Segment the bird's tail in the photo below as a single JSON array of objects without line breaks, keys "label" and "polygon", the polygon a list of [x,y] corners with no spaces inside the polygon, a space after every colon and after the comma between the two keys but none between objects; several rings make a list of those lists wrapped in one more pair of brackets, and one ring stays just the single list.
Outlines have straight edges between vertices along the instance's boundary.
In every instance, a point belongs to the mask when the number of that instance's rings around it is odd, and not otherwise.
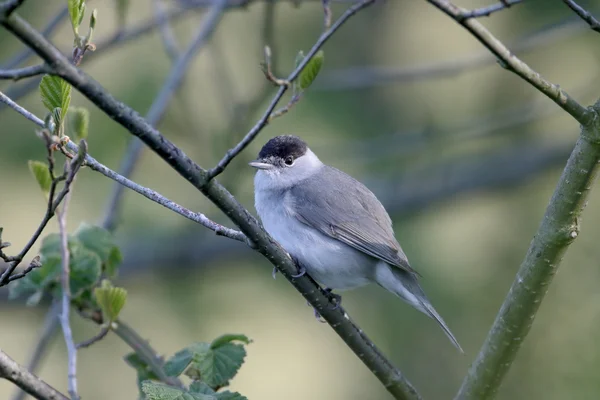
[{"label": "bird's tail", "polygon": [[377,267],[376,280],[382,286],[436,321],[453,344],[460,352],[464,354],[464,352],[457,340],[448,327],[442,318],[433,307],[418,283],[416,276],[408,272],[392,267],[384,263],[380,263]]}]

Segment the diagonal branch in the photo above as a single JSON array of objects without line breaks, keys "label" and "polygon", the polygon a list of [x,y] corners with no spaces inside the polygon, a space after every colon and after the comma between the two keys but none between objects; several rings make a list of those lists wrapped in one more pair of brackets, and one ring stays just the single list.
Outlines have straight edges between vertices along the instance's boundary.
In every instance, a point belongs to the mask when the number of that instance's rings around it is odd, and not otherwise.
[{"label": "diagonal branch", "polygon": [[[207,178],[211,180],[224,171],[228,164],[242,151],[249,145],[268,123],[272,113],[283,96],[288,89],[288,85],[281,85],[278,91],[262,116],[259,120],[235,147],[226,152],[225,156],[220,160],[216,166],[208,171]],[[343,24],[355,14],[361,10],[373,4],[375,0],[363,0],[349,8],[332,26],[321,35],[306,56],[284,81],[291,82],[296,79],[312,58],[327,41]]]},{"label": "diagonal branch", "polygon": [[522,0],[503,0],[493,5],[480,8],[469,11],[464,13],[464,18],[473,18],[488,17],[494,13],[511,7],[512,5],[517,4],[522,2]]},{"label": "diagonal branch", "polygon": [[17,363],[4,352],[0,349],[0,377],[9,380],[28,393],[38,399],[49,400],[69,400],[67,397],[21,366]]},{"label": "diagonal branch", "polygon": [[590,26],[590,28],[597,32],[600,32],[600,22],[592,14],[582,7],[577,4],[574,0],[563,0],[565,4],[579,16],[583,20]]},{"label": "diagonal branch", "polygon": [[559,106],[576,119],[580,124],[585,125],[589,124],[594,118],[593,113],[589,111],[586,107],[582,106],[565,91],[558,86],[546,80],[539,74],[518,58],[500,41],[495,37],[482,25],[478,21],[467,16],[468,12],[445,0],[426,0],[431,4],[442,11],[466,29],[491,52],[498,58],[501,66],[516,74],[529,83],[552,100]]},{"label": "diagonal branch", "polygon": [[[63,78],[101,109],[111,118],[122,125],[139,138],[184,178],[206,196],[234,222],[264,256],[284,275],[321,315],[393,396],[398,399],[417,399],[421,397],[403,375],[385,356],[352,320],[341,307],[335,308],[329,294],[325,292],[308,276],[294,278],[297,271],[296,266],[289,256],[262,228],[256,219],[222,186],[214,180],[210,179],[207,172],[201,168],[176,146],[163,136],[150,124],[129,107],[118,101],[100,85],[83,72],[69,63],[68,59],[19,16],[13,14],[9,19],[0,19],[1,24],[40,55],[48,64],[53,66],[54,72]],[[372,3],[372,0],[359,3],[361,7],[351,7],[354,13]]]}]

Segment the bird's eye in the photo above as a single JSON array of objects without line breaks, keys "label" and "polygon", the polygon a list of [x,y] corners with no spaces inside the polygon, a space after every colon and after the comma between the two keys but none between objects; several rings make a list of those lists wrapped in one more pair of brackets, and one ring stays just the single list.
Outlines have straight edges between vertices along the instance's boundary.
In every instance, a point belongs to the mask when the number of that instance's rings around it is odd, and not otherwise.
[{"label": "bird's eye", "polygon": [[287,156],[289,157],[286,157],[285,161],[284,161],[286,165],[290,166],[293,165],[294,161],[293,157],[291,156]]}]

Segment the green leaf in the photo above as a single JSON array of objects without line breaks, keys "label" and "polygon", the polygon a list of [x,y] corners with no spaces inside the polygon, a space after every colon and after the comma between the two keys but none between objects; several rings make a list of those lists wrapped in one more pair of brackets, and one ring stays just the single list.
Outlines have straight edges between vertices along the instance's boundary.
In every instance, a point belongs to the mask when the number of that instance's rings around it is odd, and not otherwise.
[{"label": "green leaf", "polygon": [[193,358],[193,352],[187,348],[178,352],[167,361],[164,366],[165,373],[169,376],[178,376],[184,372],[191,362]]},{"label": "green leaf", "polygon": [[305,67],[300,74],[299,79],[299,85],[300,89],[305,90],[311,85],[318,75],[320,71],[324,61],[324,52],[321,50],[319,50],[308,63]]},{"label": "green leaf", "polygon": [[101,258],[102,262],[106,262],[109,258],[112,250],[115,246],[112,234],[104,228],[86,223],[82,223],[78,228],[74,234],[84,247],[94,252]]},{"label": "green leaf", "polygon": [[144,381],[142,384],[142,390],[146,395],[148,400],[216,400],[216,397],[208,395],[189,393],[177,388],[169,386],[165,384],[151,381]]},{"label": "green leaf", "polygon": [[47,164],[39,161],[30,160],[28,163],[31,172],[42,190],[43,193],[47,196],[49,193],[52,182],[49,170]]},{"label": "green leaf", "polygon": [[122,255],[119,248],[115,245],[113,235],[108,231],[103,228],[85,223],[83,223],[77,230],[75,235],[84,246],[97,254],[101,258],[103,266],[103,271],[110,277],[115,277],[118,267],[122,261]]},{"label": "green leaf", "polygon": [[69,118],[71,130],[76,142],[78,142],[82,139],[86,139],[88,135],[89,127],[89,112],[86,108],[82,107],[71,107],[69,110],[70,118]]},{"label": "green leaf", "polygon": [[52,286],[58,284],[60,278],[61,268],[61,257],[46,257],[42,259],[42,266],[33,270],[23,278],[16,281],[9,285],[9,299],[15,299],[23,295],[30,295],[27,301],[27,305],[33,306],[38,304],[41,299],[43,293]]},{"label": "green leaf", "polygon": [[216,392],[211,388],[203,382],[199,381],[195,381],[189,386],[190,393],[199,394],[209,395],[213,396],[216,400],[247,400],[247,398],[236,392],[231,392],[227,391],[221,392]]},{"label": "green leaf", "polygon": [[71,21],[75,34],[78,34],[78,29],[81,24],[83,17],[85,13],[85,0],[68,0],[68,7]]},{"label": "green leaf", "polygon": [[227,385],[232,378],[236,375],[244,360],[246,353],[244,346],[239,344],[232,343],[233,340],[239,340],[234,338],[228,341],[219,338],[217,341],[218,347],[213,347],[206,343],[195,343],[187,348],[194,354],[192,360],[186,372],[189,377],[203,381],[214,390]]},{"label": "green leaf", "polygon": [[61,109],[60,114],[61,116],[60,121],[55,121],[56,125],[60,125],[64,119],[68,110],[71,98],[71,86],[61,78],[56,76],[44,75],[40,83],[40,92],[42,101],[45,107],[52,113],[57,108]]},{"label": "green leaf", "polygon": [[96,285],[101,275],[101,269],[102,263],[100,257],[94,252],[84,247],[78,247],[70,251],[70,288],[72,297],[75,298],[81,294],[84,290],[89,289]]},{"label": "green leaf", "polygon": [[125,304],[127,297],[127,293],[125,289],[117,287],[113,287],[111,283],[107,280],[103,280],[101,286],[94,289],[94,293],[96,300],[102,311],[104,316],[111,322],[115,321],[117,319],[120,312]]},{"label": "green leaf", "polygon": [[211,349],[215,349],[224,345],[225,344],[235,341],[240,341],[246,344],[253,342],[245,335],[241,334],[225,334],[215,339],[211,343]]}]

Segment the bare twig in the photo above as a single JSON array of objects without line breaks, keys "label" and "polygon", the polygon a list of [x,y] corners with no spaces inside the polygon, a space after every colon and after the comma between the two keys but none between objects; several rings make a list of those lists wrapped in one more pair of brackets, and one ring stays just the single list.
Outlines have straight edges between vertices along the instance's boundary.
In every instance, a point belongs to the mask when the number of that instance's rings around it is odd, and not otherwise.
[{"label": "bare twig", "polygon": [[162,0],[153,0],[154,16],[156,23],[159,27],[161,40],[162,40],[165,51],[170,58],[174,61],[179,57],[180,50],[173,32],[169,24],[166,11]]},{"label": "bare twig", "polygon": [[7,17],[11,15],[14,11],[24,3],[24,0],[7,0],[2,3],[0,3],[0,13],[5,15]]},{"label": "bare twig", "polygon": [[[151,106],[146,116],[146,121],[155,126],[161,120],[173,94],[181,84],[191,63],[198,52],[212,35],[222,15],[227,0],[218,0],[207,15],[196,34],[184,52],[178,57],[160,91]],[[109,230],[114,230],[118,221],[119,211],[124,190],[122,185],[115,185],[108,202],[102,226]],[[119,174],[127,179],[132,174],[143,148],[142,143],[138,138],[132,138],[123,158]]]},{"label": "bare twig", "polygon": [[332,12],[330,2],[331,4],[331,0],[322,0],[323,7],[324,11],[324,26],[325,30],[329,29],[331,25],[332,19]]},{"label": "bare twig", "polygon": [[18,364],[0,349],[0,377],[9,380],[29,394],[38,399],[49,400],[69,400],[69,398],[64,395]]},{"label": "bare twig", "polygon": [[[219,236],[224,236],[234,240],[249,244],[248,238],[241,232],[221,225],[211,220],[201,213],[197,213],[185,208],[154,191],[138,184],[128,179],[100,163],[86,152],[85,165],[120,184],[140,194],[150,200],[169,209],[182,216],[200,224],[213,231]],[[0,100],[4,100],[8,101],[11,107],[39,126],[44,127],[43,121],[5,96],[0,92]],[[79,147],[71,141],[66,143],[67,148],[77,154],[79,153]],[[32,239],[27,251],[31,248],[41,233],[41,229],[38,235]],[[14,256],[12,261],[19,256]],[[9,281],[13,280],[11,275]]]},{"label": "bare twig", "polygon": [[[209,181],[224,171],[228,164],[242,151],[247,147],[269,122],[271,115],[288,88],[288,85],[282,85],[272,100],[267,109],[259,120],[235,147],[227,151],[224,157],[220,160],[216,166],[208,171],[207,176]],[[368,6],[374,3],[375,0],[364,0],[350,7],[331,27],[321,35],[311,49],[297,67],[285,80],[291,82],[295,80],[312,58],[333,34],[350,18],[359,11]]]},{"label": "bare twig", "polygon": [[97,342],[101,340],[109,333],[111,329],[110,325],[109,325],[102,327],[98,334],[97,334],[89,339],[77,344],[76,347],[77,349],[86,348]]},{"label": "bare twig", "polygon": [[493,13],[506,9],[515,4],[521,3],[523,0],[503,0],[491,6],[484,7],[465,12],[464,14],[464,18],[472,18],[489,17]]},{"label": "bare twig", "polygon": [[577,4],[574,0],[563,0],[565,4],[579,16],[583,20],[590,26],[590,28],[597,32],[600,32],[600,23],[592,14],[582,7]]},{"label": "bare twig", "polygon": [[69,394],[73,400],[79,399],[77,388],[76,366],[77,356],[77,349],[74,342],[70,321],[70,305],[71,301],[70,280],[70,252],[68,246],[68,237],[66,227],[66,221],[68,206],[70,201],[71,193],[70,188],[75,178],[76,174],[84,162],[87,151],[87,146],[85,141],[81,140],[77,156],[71,161],[67,161],[67,177],[64,186],[68,193],[66,197],[61,211],[56,210],[59,228],[62,267],[61,280],[61,285],[62,291],[60,321],[67,349],[68,361],[68,380]]},{"label": "bare twig", "polygon": [[44,74],[48,72],[49,70],[45,64],[38,65],[16,69],[6,70],[0,70],[0,79],[11,79],[15,81],[25,78]]},{"label": "bare twig", "polygon": [[491,52],[497,57],[501,65],[508,70],[516,74],[552,100],[577,120],[580,124],[585,125],[589,124],[594,117],[592,113],[585,107],[581,105],[566,92],[558,86],[546,80],[539,74],[518,58],[500,41],[495,37],[482,25],[475,19],[471,19],[465,18],[466,11],[445,0],[426,0],[431,4],[438,8],[466,29]]},{"label": "bare twig", "polygon": [[[52,304],[46,314],[44,323],[27,365],[27,369],[31,374],[35,373],[37,369],[54,339],[58,330],[59,324],[58,315],[60,311],[60,303],[55,301]],[[20,388],[18,388],[11,400],[23,400],[27,393]]]}]

